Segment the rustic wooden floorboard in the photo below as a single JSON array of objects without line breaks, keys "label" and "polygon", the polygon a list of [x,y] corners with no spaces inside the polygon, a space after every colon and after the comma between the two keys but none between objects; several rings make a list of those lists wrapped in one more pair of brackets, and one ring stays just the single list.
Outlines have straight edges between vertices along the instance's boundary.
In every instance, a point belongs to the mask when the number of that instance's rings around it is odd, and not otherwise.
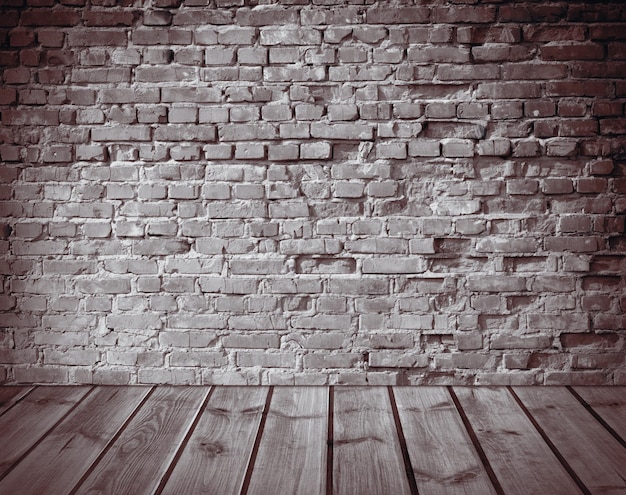
[{"label": "rustic wooden floorboard", "polygon": [[280,493],[307,495],[324,495],[326,491],[326,470],[328,403],[328,389],[324,387],[288,388],[282,387],[274,390],[255,462],[251,469],[251,475],[247,493],[253,495]]},{"label": "rustic wooden floorboard", "polygon": [[581,491],[555,455],[547,445],[506,388],[483,388],[455,387],[454,392],[457,396],[466,415],[505,493],[515,495],[579,494]]},{"label": "rustic wooden floorboard", "polygon": [[48,386],[35,389],[13,407],[0,417],[0,430],[2,437],[0,452],[0,479],[4,477],[17,461],[30,449],[83,398],[89,393],[90,387],[56,387]]},{"label": "rustic wooden floorboard", "polygon": [[388,493],[397,495],[410,494],[411,490],[406,474],[402,452],[387,390],[383,388],[349,387],[345,388],[337,387],[334,393],[333,462],[333,493],[338,495],[351,494],[355,495]]},{"label": "rustic wooden floorboard", "polygon": [[213,392],[203,413],[162,492],[169,495],[194,494],[238,494],[241,490],[268,393],[268,387],[217,387]]},{"label": "rustic wooden floorboard", "polygon": [[396,387],[394,394],[417,486],[420,492],[433,495],[487,495],[496,493],[479,456],[475,449],[449,393],[444,387]]},{"label": "rustic wooden floorboard", "polygon": [[159,485],[161,477],[165,475],[175,453],[208,391],[204,388],[184,387],[159,387],[148,399],[117,440],[74,493],[79,494],[108,493],[119,495],[133,495],[152,494]]},{"label": "rustic wooden floorboard", "polygon": [[31,391],[32,391],[34,387],[24,387],[12,386],[10,387],[0,387],[0,415],[4,414],[11,407],[18,402],[26,395]]},{"label": "rustic wooden floorboard", "polygon": [[611,435],[577,400],[569,391],[563,388],[555,389],[546,389],[523,387],[514,390],[541,428],[583,483],[591,493],[618,494],[626,494],[626,450]]},{"label": "rustic wooden floorboard", "polygon": [[67,493],[67,487],[73,487],[80,479],[114,435],[123,425],[126,419],[141,402],[149,390],[144,388],[114,387],[103,387],[97,389],[86,398],[80,404],[65,420],[37,445],[35,449],[0,482],[0,494],[39,493],[50,495]]},{"label": "rustic wooden floorboard", "polygon": [[0,495],[149,494],[289,495],[294,494],[425,495],[518,495],[626,494],[626,387],[528,387],[169,387],[0,387]]},{"label": "rustic wooden floorboard", "polygon": [[575,387],[573,390],[592,410],[596,414],[620,437],[622,444],[626,443],[626,387],[616,387],[605,386],[601,387]]}]

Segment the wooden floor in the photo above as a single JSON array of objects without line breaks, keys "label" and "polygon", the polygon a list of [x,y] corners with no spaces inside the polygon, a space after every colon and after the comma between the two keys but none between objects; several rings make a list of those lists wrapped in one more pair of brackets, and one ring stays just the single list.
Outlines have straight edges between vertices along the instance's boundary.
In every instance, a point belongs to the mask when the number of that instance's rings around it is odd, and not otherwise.
[{"label": "wooden floor", "polygon": [[626,494],[626,387],[477,388],[461,387],[62,387],[0,387],[0,494],[179,494],[361,494],[477,494],[563,495],[582,494]]}]

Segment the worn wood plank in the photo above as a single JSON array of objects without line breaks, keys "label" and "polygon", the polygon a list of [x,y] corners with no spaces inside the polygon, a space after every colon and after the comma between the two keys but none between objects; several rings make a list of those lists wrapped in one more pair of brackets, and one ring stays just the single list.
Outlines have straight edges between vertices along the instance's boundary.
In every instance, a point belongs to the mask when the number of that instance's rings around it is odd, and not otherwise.
[{"label": "worn wood plank", "polygon": [[516,393],[548,437],[592,494],[626,494],[626,451],[605,428],[591,416],[569,391],[564,388],[541,388],[519,387],[514,389]]},{"label": "worn wood plank", "polygon": [[328,389],[324,387],[278,387],[274,389],[265,427],[252,473],[247,493],[251,495],[259,494],[282,493],[309,495],[326,493],[326,465],[328,418]]},{"label": "worn wood plank", "polygon": [[0,387],[0,415],[1,415],[27,394],[35,388],[32,387],[8,386],[6,387]]},{"label": "worn wood plank", "polygon": [[574,390],[590,407],[624,440],[626,440],[626,387],[620,386],[600,386],[596,387],[575,387]]},{"label": "worn wood plank", "polygon": [[91,387],[43,386],[35,389],[17,404],[0,417],[0,466],[0,477],[4,477],[14,463],[30,449],[60,420],[89,392]]},{"label": "worn wood plank", "polygon": [[169,495],[192,494],[233,494],[240,493],[268,392],[268,387],[234,387],[219,387],[213,392],[203,413],[162,492]]},{"label": "worn wood plank", "polygon": [[0,493],[29,493],[64,494],[76,484],[108,443],[148,392],[149,388],[111,387],[98,387],[21,462],[0,483]]},{"label": "worn wood plank", "polygon": [[464,426],[461,418],[447,390],[442,387],[394,387],[393,390],[413,470],[419,492],[433,495],[456,494],[479,495],[496,494],[495,490]]},{"label": "worn wood plank", "polygon": [[387,493],[397,495],[411,493],[389,399],[388,391],[384,388],[351,387],[349,388],[337,387],[334,392],[333,457],[333,494],[341,495],[383,494]]},{"label": "worn wood plank", "polygon": [[576,494],[581,492],[578,487],[511,395],[506,388],[468,387],[453,387],[455,392],[506,495],[544,495],[550,493],[559,493]]},{"label": "worn wood plank", "polygon": [[75,493],[79,494],[96,493],[108,493],[136,495],[153,493],[165,474],[179,446],[209,390],[203,387],[176,387],[164,386],[157,388],[134,417],[116,441],[98,463],[90,474],[80,485]]}]

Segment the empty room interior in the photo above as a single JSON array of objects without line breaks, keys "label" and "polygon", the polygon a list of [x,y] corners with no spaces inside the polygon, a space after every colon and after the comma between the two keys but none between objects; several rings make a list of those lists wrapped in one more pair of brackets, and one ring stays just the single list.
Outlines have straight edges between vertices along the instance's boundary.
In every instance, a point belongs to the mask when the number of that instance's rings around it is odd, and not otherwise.
[{"label": "empty room interior", "polygon": [[0,0],[0,495],[196,495],[568,495],[626,495],[626,6],[622,1],[506,0]]}]

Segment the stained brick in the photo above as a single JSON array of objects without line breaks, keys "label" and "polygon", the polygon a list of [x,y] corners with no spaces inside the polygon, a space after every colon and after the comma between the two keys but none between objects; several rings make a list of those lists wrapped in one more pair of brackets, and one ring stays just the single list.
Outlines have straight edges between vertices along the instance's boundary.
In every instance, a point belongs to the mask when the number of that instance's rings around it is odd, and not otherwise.
[{"label": "stained brick", "polygon": [[21,24],[25,26],[76,26],[80,21],[80,17],[78,11],[71,9],[29,9],[21,13],[20,20]]},{"label": "stained brick", "polygon": [[81,383],[328,384],[467,383],[531,384],[626,383],[623,356],[626,298],[622,295],[626,180],[616,176],[624,132],[626,47],[616,5],[459,0],[453,9],[434,2],[389,3],[287,0],[258,6],[239,0],[152,0],[151,5],[110,9],[110,0],[27,1],[12,0],[0,19],[1,110],[0,205],[5,218],[0,227],[1,275],[9,278],[0,305],[8,329],[4,341],[2,379]]},{"label": "stained brick", "polygon": [[417,6],[415,7],[381,7],[383,8],[372,7],[367,10],[365,19],[368,24],[404,24],[425,23],[429,21],[430,15],[430,11],[429,7]]}]

